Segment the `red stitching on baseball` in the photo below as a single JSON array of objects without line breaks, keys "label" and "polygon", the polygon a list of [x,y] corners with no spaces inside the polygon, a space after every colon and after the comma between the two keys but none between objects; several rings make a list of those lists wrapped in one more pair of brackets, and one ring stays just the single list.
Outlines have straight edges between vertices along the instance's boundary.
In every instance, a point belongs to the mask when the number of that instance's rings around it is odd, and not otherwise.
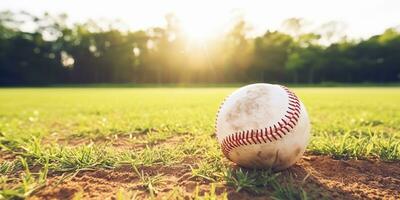
[{"label": "red stitching on baseball", "polygon": [[[270,126],[263,129],[255,129],[240,131],[225,137],[221,143],[221,148],[224,155],[229,158],[229,154],[232,150],[241,146],[255,144],[259,144],[263,143],[272,142],[280,139],[291,131],[297,124],[300,117],[300,113],[301,107],[300,102],[297,96],[287,88],[283,86],[281,86],[287,94],[289,99],[288,108],[285,115],[276,123]],[[225,101],[229,96],[222,102],[219,108],[216,119],[215,124],[215,131],[217,128],[217,122],[219,113]]]},{"label": "red stitching on baseball", "polygon": [[[261,138],[264,142],[265,144],[267,142],[265,138],[264,139],[264,134],[261,134]],[[261,130],[261,132],[262,132],[262,131]]]},{"label": "red stitching on baseball", "polygon": [[248,131],[243,133],[245,133],[245,138],[247,142],[247,143],[251,144],[251,141],[249,139],[249,132]]},{"label": "red stitching on baseball", "polygon": [[236,136],[234,138],[234,142],[235,142],[237,146],[241,146],[242,145],[241,142],[240,134],[237,133],[233,136]]},{"label": "red stitching on baseball", "polygon": [[252,130],[250,131],[251,135],[250,133],[250,139],[252,140],[253,144],[257,144],[257,141],[255,140],[256,134],[254,130]]},{"label": "red stitching on baseball", "polygon": [[268,128],[263,129],[266,131],[264,133],[263,136],[264,134],[271,143],[273,141],[269,138],[268,133]]},{"label": "red stitching on baseball", "polygon": [[230,148],[232,148],[236,147],[236,142],[237,141],[233,140],[234,135],[232,135],[228,138],[230,139],[226,142],[229,144]]},{"label": "red stitching on baseball", "polygon": [[259,137],[259,133],[257,129],[256,132],[256,136],[255,136],[258,142],[258,143],[262,143]]}]

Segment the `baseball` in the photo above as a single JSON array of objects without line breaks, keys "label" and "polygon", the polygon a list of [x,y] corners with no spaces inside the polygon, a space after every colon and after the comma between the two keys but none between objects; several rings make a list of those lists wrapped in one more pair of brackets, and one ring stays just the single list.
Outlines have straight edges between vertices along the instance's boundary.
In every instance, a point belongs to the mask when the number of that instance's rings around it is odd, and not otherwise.
[{"label": "baseball", "polygon": [[227,97],[221,105],[216,118],[216,133],[218,141],[225,156],[234,163],[247,168],[271,168],[274,170],[282,170],[287,168],[294,164],[303,154],[309,141],[310,133],[310,122],[305,107],[296,95],[284,86],[271,84],[259,83],[245,86],[240,88]]}]

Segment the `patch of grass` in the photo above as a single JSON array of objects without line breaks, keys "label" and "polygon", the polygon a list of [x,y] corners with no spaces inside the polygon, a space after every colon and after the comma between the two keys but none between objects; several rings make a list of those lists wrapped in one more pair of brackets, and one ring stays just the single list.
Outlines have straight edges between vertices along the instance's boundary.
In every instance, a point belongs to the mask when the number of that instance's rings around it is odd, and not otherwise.
[{"label": "patch of grass", "polygon": [[265,191],[265,187],[271,185],[276,182],[276,178],[281,174],[277,173],[273,173],[269,170],[253,170],[251,171],[243,170],[240,168],[237,170],[232,170],[230,169],[226,170],[225,176],[225,180],[227,184],[235,188],[236,192],[239,192],[244,189],[252,192],[259,193]]},{"label": "patch of grass", "polygon": [[[0,194],[0,199],[23,199],[27,197],[39,189],[45,186],[48,172],[48,167],[47,163],[38,173],[32,173],[29,168],[28,164],[24,158],[20,157],[19,156],[19,160],[23,168],[23,172],[19,173],[19,178],[11,178],[6,175],[1,175],[0,182],[1,187]],[[8,183],[13,183],[10,185],[6,184]]]},{"label": "patch of grass", "polygon": [[309,151],[316,154],[329,155],[333,157],[338,159],[363,158],[373,157],[388,161],[400,159],[400,142],[396,136],[392,136],[386,137],[383,134],[371,132],[367,133],[367,134],[348,131],[339,137],[340,136],[334,136],[330,134],[325,134],[317,137],[309,147]]},{"label": "patch of grass", "polygon": [[92,169],[96,167],[109,168],[114,166],[115,162],[114,158],[110,152],[105,149],[98,147],[81,146],[76,148],[67,148],[69,149],[60,148],[59,151],[52,155],[53,160],[57,161],[58,167],[64,171],[71,171],[83,169]]},{"label": "patch of grass", "polygon": [[215,182],[219,180],[223,177],[223,173],[227,170],[227,168],[221,160],[208,160],[204,161],[200,161],[195,168],[191,166],[190,165],[192,176],[195,177],[199,177],[210,181]]},{"label": "patch of grass", "polygon": [[142,171],[139,172],[139,171],[135,165],[132,165],[133,168],[135,173],[137,174],[140,180],[140,185],[149,192],[151,197],[155,197],[155,195],[159,192],[157,187],[163,183],[163,174],[159,174],[151,176],[152,175],[147,174]]},{"label": "patch of grass", "polygon": [[123,152],[123,153],[118,155],[117,157],[119,158],[120,163],[129,163],[134,164],[140,166],[138,165],[148,166],[156,164],[170,164],[180,162],[185,156],[179,147],[180,146],[170,146],[161,148],[159,147],[152,147],[146,146],[143,150],[127,152]]},{"label": "patch of grass", "polygon": [[272,185],[274,191],[272,195],[272,199],[277,200],[305,200],[309,199],[307,194],[303,188],[298,186],[293,182],[293,179],[290,175],[288,179],[287,177],[283,182],[273,182]]},{"label": "patch of grass", "polygon": [[13,171],[18,167],[16,163],[19,163],[15,160],[13,161],[4,161],[1,163],[0,164],[0,174],[7,174]]},{"label": "patch of grass", "polygon": [[274,192],[270,196],[275,200],[282,199],[289,200],[308,199],[307,194],[302,188],[301,186],[293,182],[293,178],[289,175],[288,177],[282,177],[280,173],[274,173],[269,170],[244,170],[240,168],[236,170],[227,170],[225,176],[225,180],[228,186],[232,186],[237,193],[243,190],[246,190],[252,193],[261,194],[265,194],[268,188]]}]

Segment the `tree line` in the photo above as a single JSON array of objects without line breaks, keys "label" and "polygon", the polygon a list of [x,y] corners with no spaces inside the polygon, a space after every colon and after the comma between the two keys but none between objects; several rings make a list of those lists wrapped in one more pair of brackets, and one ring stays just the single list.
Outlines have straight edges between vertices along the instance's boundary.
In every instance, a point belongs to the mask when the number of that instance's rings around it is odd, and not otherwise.
[{"label": "tree line", "polygon": [[365,82],[383,83],[388,82],[398,82],[400,78],[400,32],[394,28],[389,28],[381,34],[362,40],[350,40],[342,37],[333,42],[329,41],[336,35],[337,23],[326,24],[320,31],[308,32],[300,31],[302,27],[302,19],[291,18],[284,22],[287,31],[268,31],[262,35],[254,37],[248,37],[249,26],[244,20],[237,20],[228,32],[205,41],[197,41],[186,37],[174,15],[166,15],[166,27],[154,27],[146,30],[124,31],[117,27],[115,22],[104,25],[92,20],[86,22],[68,25],[67,15],[49,15],[35,16],[25,12],[17,13],[4,11],[0,13],[0,85],[24,84],[103,83],[220,83],[243,82],[278,82],[301,83],[342,82],[356,83]]}]

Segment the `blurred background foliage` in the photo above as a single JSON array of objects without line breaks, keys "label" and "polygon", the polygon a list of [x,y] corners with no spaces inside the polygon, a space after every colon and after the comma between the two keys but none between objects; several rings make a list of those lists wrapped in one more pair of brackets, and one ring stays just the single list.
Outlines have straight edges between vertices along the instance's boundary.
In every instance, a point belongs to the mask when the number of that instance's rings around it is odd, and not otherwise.
[{"label": "blurred background foliage", "polygon": [[400,34],[397,28],[389,28],[382,34],[373,36],[367,39],[351,40],[341,33],[342,24],[335,22],[324,23],[319,29],[312,32],[304,31],[304,19],[294,18],[284,20],[281,31],[269,31],[259,36],[248,36],[249,26],[243,19],[236,20],[231,29],[220,35],[206,40],[194,41],[184,36],[179,26],[179,21],[172,13],[166,16],[166,26],[134,31],[125,31],[118,29],[115,22],[104,25],[92,20],[67,26],[67,14],[51,15],[46,13],[40,16],[35,16],[25,12],[15,13],[3,10],[0,14],[0,85],[25,85],[79,83],[213,83],[258,82],[314,83],[329,82],[346,82],[353,83],[368,82],[381,83],[400,81]]}]

